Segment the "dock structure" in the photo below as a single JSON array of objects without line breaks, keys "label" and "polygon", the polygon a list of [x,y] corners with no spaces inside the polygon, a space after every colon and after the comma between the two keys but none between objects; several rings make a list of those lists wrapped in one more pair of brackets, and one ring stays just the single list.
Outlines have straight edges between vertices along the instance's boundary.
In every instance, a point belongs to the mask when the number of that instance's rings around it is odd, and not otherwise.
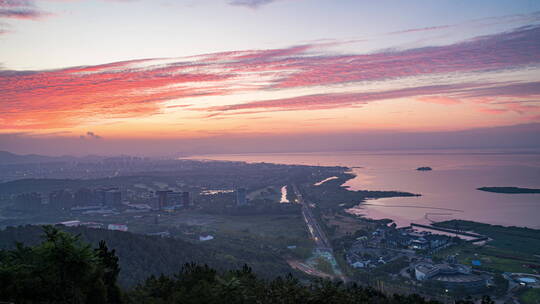
[{"label": "dock structure", "polygon": [[466,241],[469,242],[474,243],[488,240],[489,238],[483,235],[478,234],[469,232],[440,227],[429,225],[411,223],[410,226],[413,227],[418,227],[432,230],[444,232],[459,235],[470,237],[474,238]]}]

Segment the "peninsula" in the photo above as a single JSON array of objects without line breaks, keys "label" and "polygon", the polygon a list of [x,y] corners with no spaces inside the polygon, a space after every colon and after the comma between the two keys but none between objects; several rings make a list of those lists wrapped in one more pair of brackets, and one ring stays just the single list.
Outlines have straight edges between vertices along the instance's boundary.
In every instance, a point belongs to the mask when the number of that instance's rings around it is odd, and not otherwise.
[{"label": "peninsula", "polygon": [[523,194],[540,193],[540,189],[527,188],[515,187],[480,187],[482,188],[477,188],[477,190],[496,193],[511,194]]}]

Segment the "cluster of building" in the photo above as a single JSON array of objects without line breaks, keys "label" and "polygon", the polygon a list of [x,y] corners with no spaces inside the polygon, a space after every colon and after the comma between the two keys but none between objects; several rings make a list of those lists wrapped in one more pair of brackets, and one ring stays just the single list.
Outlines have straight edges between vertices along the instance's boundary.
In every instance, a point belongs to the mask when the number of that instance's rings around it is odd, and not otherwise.
[{"label": "cluster of building", "polygon": [[401,256],[409,256],[412,254],[434,252],[451,245],[452,243],[452,238],[448,236],[416,231],[409,227],[401,228],[396,228],[392,226],[381,226],[371,233],[370,235],[358,237],[349,248],[346,253],[346,260],[353,268],[373,268],[393,260]]},{"label": "cluster of building", "polygon": [[171,190],[156,191],[157,197],[157,208],[155,209],[162,210],[173,210],[177,209],[194,207],[193,202],[191,198],[190,192],[175,192]]},{"label": "cluster of building", "polygon": [[391,261],[400,257],[406,257],[411,261],[423,261],[411,263],[406,269],[414,270],[414,278],[423,283],[428,282],[445,289],[448,291],[463,290],[470,293],[475,293],[487,287],[489,276],[474,274],[470,267],[456,263],[455,257],[451,257],[444,263],[436,264],[425,258],[425,254],[430,254],[453,244],[453,238],[446,235],[433,234],[425,231],[415,231],[411,227],[397,228],[393,226],[381,226],[369,235],[358,237],[346,253],[346,259],[353,268],[373,268]]},{"label": "cluster of building", "polygon": [[34,210],[40,208],[40,207],[42,203],[42,198],[41,194],[36,192],[31,192],[33,193],[23,193],[18,195],[14,197],[14,202],[19,209],[24,210]]},{"label": "cluster of building", "polygon": [[[70,209],[73,211],[79,211],[86,212],[91,209],[117,209],[124,205],[129,208],[150,210],[171,211],[181,209],[195,208],[195,201],[193,200],[190,192],[186,191],[161,190],[153,192],[149,192],[143,196],[139,193],[138,196],[140,202],[143,197],[142,203],[132,204],[123,201],[126,194],[117,187],[91,189],[87,188],[81,188],[77,190],[65,189],[56,190],[46,194],[35,192],[18,194],[12,198],[16,209],[25,210],[38,210],[44,207],[56,209]],[[245,188],[234,189],[236,206],[240,207],[248,205],[247,192]]]},{"label": "cluster of building", "polygon": [[434,252],[452,245],[452,238],[446,235],[434,234],[424,231],[416,231],[410,227],[397,228],[390,226],[382,226],[374,231],[368,236],[359,237],[353,245],[352,247],[364,246],[380,248],[403,249],[410,249],[420,251]]},{"label": "cluster of building", "polygon": [[58,225],[62,225],[68,227],[75,227],[82,226],[90,228],[101,229],[105,228],[109,230],[122,231],[128,231],[128,226],[124,224],[110,224],[106,225],[101,223],[91,222],[82,222],[78,220],[73,220],[69,221],[66,221],[58,223]]},{"label": "cluster of building", "polygon": [[476,293],[487,287],[488,278],[477,274],[473,274],[470,267],[452,262],[448,263],[436,264],[428,263],[422,262],[424,263],[419,263],[414,267],[415,277],[418,281],[438,283],[444,288],[450,290],[457,290],[461,289],[469,293]]},{"label": "cluster of building", "polygon": [[41,193],[34,192],[18,194],[14,198],[14,202],[18,209],[27,210],[32,210],[39,209],[45,202],[50,207],[61,209],[65,209],[80,206],[100,206],[115,207],[121,205],[122,201],[122,192],[116,187],[110,188],[102,188],[94,189],[82,188],[75,191],[68,189],[63,189],[50,192],[45,199]]}]

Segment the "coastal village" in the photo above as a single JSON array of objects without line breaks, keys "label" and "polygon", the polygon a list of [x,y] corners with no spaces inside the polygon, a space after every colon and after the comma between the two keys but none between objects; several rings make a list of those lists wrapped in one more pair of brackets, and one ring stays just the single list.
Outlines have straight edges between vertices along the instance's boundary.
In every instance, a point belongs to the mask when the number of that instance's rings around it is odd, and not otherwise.
[{"label": "coastal village", "polygon": [[[449,299],[461,295],[476,295],[491,292],[497,303],[514,303],[515,298],[514,294],[530,289],[540,288],[540,275],[536,266],[530,265],[530,271],[526,273],[516,272],[502,272],[497,269],[487,270],[483,265],[483,258],[478,253],[474,253],[468,264],[458,262],[462,246],[484,246],[492,241],[489,237],[468,231],[461,231],[429,225],[417,224],[399,228],[393,223],[379,223],[375,229],[367,234],[355,237],[352,243],[345,249],[344,256],[349,267],[356,273],[369,274],[383,268],[391,269],[386,274],[400,282],[412,287],[408,289],[421,290],[429,295],[429,289],[442,290],[447,294]],[[388,268],[391,263],[398,267]]]},{"label": "coastal village", "polygon": [[449,257],[444,261],[436,261],[431,258],[432,254],[455,244],[460,241],[458,237],[432,233],[428,231],[419,231],[410,227],[396,228],[395,225],[379,227],[369,236],[359,236],[346,253],[346,259],[350,266],[356,269],[373,269],[402,258],[410,263],[399,271],[399,275],[407,279],[415,280],[419,282],[435,281],[441,284],[445,289],[454,290],[461,288],[470,292],[483,289],[488,286],[491,277],[487,275],[477,275],[472,273],[471,267],[458,264],[455,257]]}]

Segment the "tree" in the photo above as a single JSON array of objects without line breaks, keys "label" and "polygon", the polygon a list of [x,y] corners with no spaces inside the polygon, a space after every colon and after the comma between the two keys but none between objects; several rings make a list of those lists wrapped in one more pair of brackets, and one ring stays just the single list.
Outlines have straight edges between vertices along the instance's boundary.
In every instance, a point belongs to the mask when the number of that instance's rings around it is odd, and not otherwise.
[{"label": "tree", "polygon": [[[0,252],[0,301],[10,301],[18,303],[121,303],[108,301],[108,288],[116,285],[116,277],[118,273],[113,274],[104,266],[103,259],[90,246],[79,241],[79,237],[59,230],[51,226],[44,226],[43,240],[39,245],[32,247],[27,247],[19,243],[14,250]],[[109,259],[108,263],[115,260],[114,252],[108,252],[104,243],[103,245]],[[120,299],[118,292],[115,298]]]},{"label": "tree", "polygon": [[95,251],[99,259],[104,271],[103,276],[103,280],[105,285],[107,289],[107,297],[109,303],[114,304],[121,303],[121,293],[120,289],[116,283],[120,272],[120,268],[118,262],[119,260],[113,248],[110,252],[104,240],[99,242],[99,247]]}]

